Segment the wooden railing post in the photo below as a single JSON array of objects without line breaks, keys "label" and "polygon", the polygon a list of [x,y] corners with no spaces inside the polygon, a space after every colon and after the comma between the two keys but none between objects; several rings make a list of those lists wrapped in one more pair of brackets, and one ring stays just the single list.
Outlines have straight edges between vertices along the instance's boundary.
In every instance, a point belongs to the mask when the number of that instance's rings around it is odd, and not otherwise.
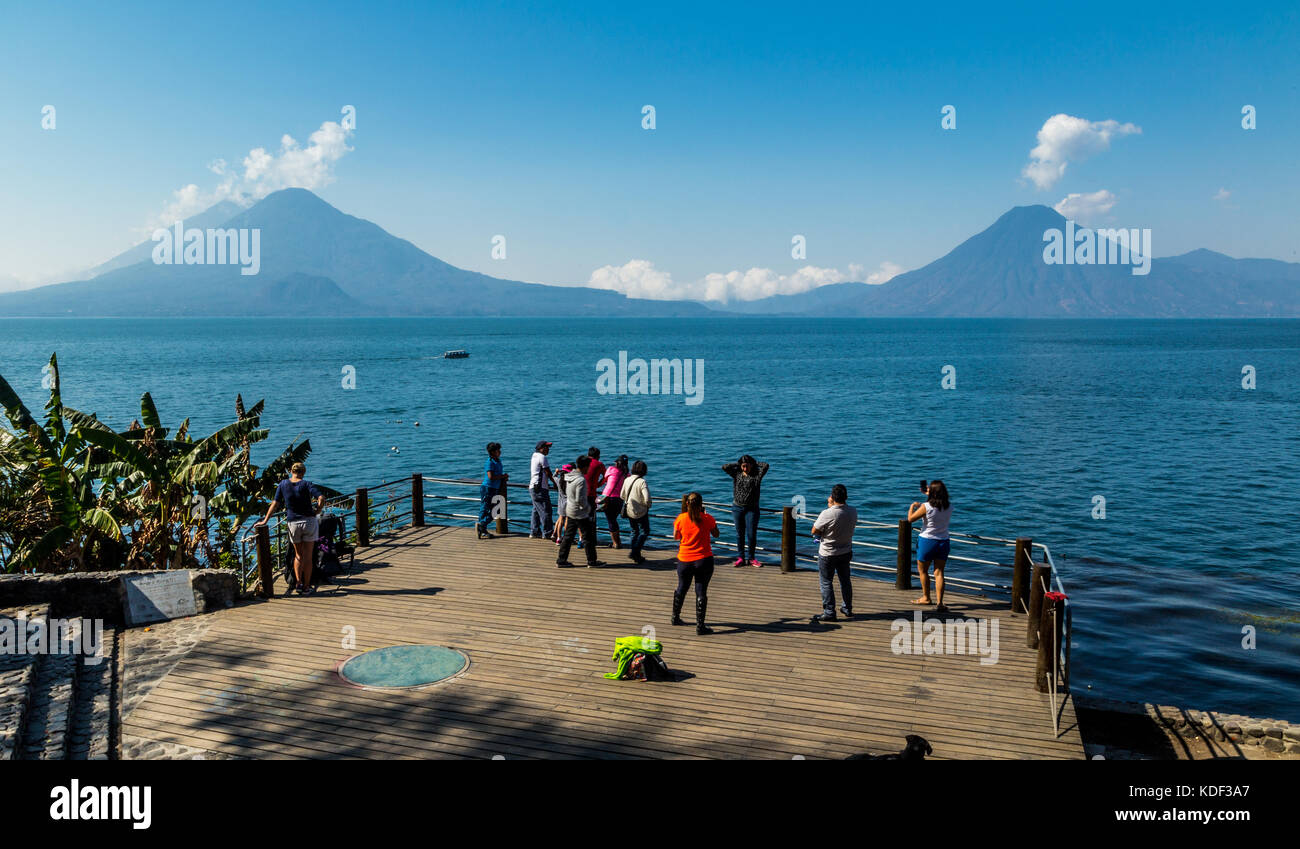
[{"label": "wooden railing post", "polygon": [[1039,643],[1039,622],[1041,618],[1043,603],[1043,598],[1047,583],[1050,579],[1051,567],[1045,563],[1034,564],[1029,593],[1028,621],[1027,634],[1027,648],[1037,648]]},{"label": "wooden railing post", "polygon": [[796,535],[796,525],[791,506],[786,505],[782,509],[781,563],[781,572],[795,572]]},{"label": "wooden railing post", "polygon": [[913,587],[911,583],[912,539],[912,523],[908,520],[899,520],[896,569],[896,588],[902,590],[909,590]]},{"label": "wooden railing post", "polygon": [[1040,692],[1046,693],[1051,691],[1052,682],[1056,676],[1063,625],[1064,599],[1060,597],[1044,597],[1039,622],[1039,641],[1036,666],[1036,689]]},{"label": "wooden railing post", "polygon": [[423,477],[421,473],[412,474],[411,517],[413,527],[423,527],[425,523],[423,492]]},{"label": "wooden railing post", "polygon": [[496,532],[499,536],[508,534],[508,483],[503,483],[498,492],[499,497],[501,498],[500,507],[500,513],[496,519]]},{"label": "wooden railing post", "polygon": [[264,598],[273,598],[273,583],[274,569],[270,544],[269,531],[267,525],[257,525],[254,530],[259,580],[259,595]]},{"label": "wooden railing post", "polygon": [[1028,612],[1030,577],[1032,562],[1031,558],[1032,542],[1031,538],[1016,538],[1015,548],[1011,602],[1011,609],[1013,613]]},{"label": "wooden railing post", "polygon": [[357,489],[355,499],[357,538],[358,544],[362,546],[370,546],[370,529],[369,514],[368,491],[365,487]]}]

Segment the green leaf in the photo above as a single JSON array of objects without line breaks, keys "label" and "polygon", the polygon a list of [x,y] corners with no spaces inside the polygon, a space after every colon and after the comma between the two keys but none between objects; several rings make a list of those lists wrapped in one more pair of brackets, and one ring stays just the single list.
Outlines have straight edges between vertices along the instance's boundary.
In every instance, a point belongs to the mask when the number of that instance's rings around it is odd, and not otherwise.
[{"label": "green leaf", "polygon": [[156,428],[161,429],[161,422],[155,405],[150,393],[146,391],[141,398],[141,421],[144,428],[151,429]]},{"label": "green leaf", "polygon": [[81,439],[108,452],[113,457],[128,464],[148,479],[161,481],[165,476],[152,461],[136,446],[122,436],[111,431],[103,431],[92,428],[86,429],[80,428],[76,431]]},{"label": "green leaf", "polygon": [[81,517],[81,523],[110,537],[119,542],[124,541],[119,524],[109,511],[96,507],[86,510]]}]

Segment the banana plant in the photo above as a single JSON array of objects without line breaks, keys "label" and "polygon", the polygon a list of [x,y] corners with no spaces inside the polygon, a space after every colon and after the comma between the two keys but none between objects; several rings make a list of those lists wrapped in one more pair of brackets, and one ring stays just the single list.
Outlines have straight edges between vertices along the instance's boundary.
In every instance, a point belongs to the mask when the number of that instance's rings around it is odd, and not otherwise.
[{"label": "banana plant", "polygon": [[[4,568],[9,571],[31,568],[76,568],[85,562],[87,549],[102,538],[122,543],[121,528],[110,510],[100,503],[89,472],[90,451],[76,431],[70,433],[64,424],[65,412],[61,396],[57,357],[53,354],[46,369],[50,385],[44,425],[39,425],[8,382],[0,376],[0,402],[15,433],[6,435],[0,448],[0,468],[10,492],[6,500],[7,518],[19,528],[5,546],[10,554]],[[13,489],[18,487],[26,504],[17,507]]]}]

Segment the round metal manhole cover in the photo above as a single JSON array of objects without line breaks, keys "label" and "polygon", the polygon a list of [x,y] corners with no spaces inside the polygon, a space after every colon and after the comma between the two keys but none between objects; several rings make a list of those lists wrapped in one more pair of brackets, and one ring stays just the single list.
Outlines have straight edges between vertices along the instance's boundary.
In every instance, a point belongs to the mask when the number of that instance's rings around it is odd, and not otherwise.
[{"label": "round metal manhole cover", "polygon": [[468,667],[469,661],[466,655],[454,649],[433,645],[400,645],[371,650],[350,658],[339,667],[338,673],[345,682],[365,688],[402,689],[417,688],[437,683],[458,675]]}]

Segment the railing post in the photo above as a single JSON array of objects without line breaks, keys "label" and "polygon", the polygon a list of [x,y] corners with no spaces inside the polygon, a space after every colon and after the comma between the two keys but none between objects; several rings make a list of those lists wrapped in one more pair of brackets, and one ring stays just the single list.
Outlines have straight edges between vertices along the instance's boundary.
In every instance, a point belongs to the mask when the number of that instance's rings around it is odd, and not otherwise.
[{"label": "railing post", "polygon": [[508,482],[502,485],[499,490],[500,504],[500,513],[496,519],[496,532],[499,536],[508,534]]},{"label": "railing post", "polygon": [[423,527],[425,523],[423,495],[423,477],[421,473],[412,474],[412,484],[411,507],[412,525],[415,527]]},{"label": "railing post", "polygon": [[370,529],[369,514],[368,491],[365,487],[357,489],[355,499],[357,538],[358,544],[362,546],[370,546]]},{"label": "railing post", "polygon": [[781,563],[781,572],[795,572],[796,535],[796,525],[791,505],[782,507]]},{"label": "railing post", "polygon": [[1028,612],[1030,577],[1032,561],[1031,557],[1032,543],[1031,538],[1016,538],[1015,549],[1011,603],[1011,609],[1013,613]]},{"label": "railing post", "polygon": [[1037,648],[1039,644],[1039,635],[1038,630],[1042,612],[1044,592],[1051,573],[1051,566],[1045,563],[1034,564],[1029,594],[1027,638],[1027,648]]},{"label": "railing post", "polygon": [[902,590],[909,590],[913,587],[911,583],[912,539],[912,525],[910,520],[899,520],[896,571],[896,588]]},{"label": "railing post", "polygon": [[258,525],[254,528],[259,580],[259,595],[264,598],[273,598],[273,579],[274,571],[270,544],[269,531],[267,525]]},{"label": "railing post", "polygon": [[1051,692],[1057,672],[1064,614],[1064,598],[1055,594],[1045,597],[1039,621],[1039,642],[1036,667],[1036,690],[1044,693]]}]

